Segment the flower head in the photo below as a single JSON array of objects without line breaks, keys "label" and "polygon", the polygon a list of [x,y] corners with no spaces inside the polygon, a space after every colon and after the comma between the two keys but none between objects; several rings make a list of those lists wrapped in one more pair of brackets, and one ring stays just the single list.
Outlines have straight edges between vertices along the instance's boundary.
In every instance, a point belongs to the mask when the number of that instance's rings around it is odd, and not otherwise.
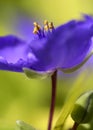
[{"label": "flower head", "polygon": [[35,37],[31,37],[31,41],[29,42],[21,39],[15,36],[11,35],[0,37],[0,68],[1,70],[5,70],[19,72],[23,72],[23,68],[25,68],[36,71],[41,72],[46,72],[55,70],[60,69],[69,69],[74,67],[82,63],[86,56],[92,44],[91,39],[93,35],[93,21],[91,17],[86,15],[85,14],[84,20],[78,20],[80,21],[74,20],[70,21],[56,28],[54,28],[54,26],[52,22],[49,23],[46,19],[44,22],[44,26],[42,29],[38,23],[34,22],[34,28],[33,32],[35,35]]}]

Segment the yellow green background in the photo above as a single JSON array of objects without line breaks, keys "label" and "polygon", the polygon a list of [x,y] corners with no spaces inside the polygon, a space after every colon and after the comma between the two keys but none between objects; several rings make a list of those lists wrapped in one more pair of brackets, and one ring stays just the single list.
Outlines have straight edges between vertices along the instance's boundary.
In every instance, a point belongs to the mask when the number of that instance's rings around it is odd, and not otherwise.
[{"label": "yellow green background", "polygon": [[[27,122],[39,129],[44,130],[47,128],[47,123],[48,119],[50,102],[51,96],[51,82],[50,78],[43,80],[31,80],[26,77],[23,73],[16,73],[12,72],[0,71],[0,130],[14,130],[15,128],[15,121],[19,119]],[[18,19],[19,21],[21,17],[20,13],[21,14],[26,15],[30,18],[30,17],[35,21],[40,21],[41,23],[46,19],[50,21],[53,21],[54,25],[57,26],[72,19],[80,18],[84,12],[85,13],[92,14],[93,12],[93,1],[91,0],[1,0],[0,3],[0,35],[2,36],[8,34],[14,34],[18,35],[20,33],[16,31],[15,31],[13,27]],[[56,100],[55,116],[54,120],[54,124],[55,122],[64,102],[68,93],[69,92],[71,87],[74,83],[75,81],[76,76],[77,78],[79,72],[77,73],[71,74],[68,75],[60,73],[58,79],[57,95]],[[90,70],[88,66],[84,66],[84,69],[86,69],[89,71],[88,75],[88,79],[92,77],[92,74],[90,74]],[[88,86],[93,86],[93,83],[86,79],[85,83],[90,85]],[[81,86],[82,87],[83,83]]]}]

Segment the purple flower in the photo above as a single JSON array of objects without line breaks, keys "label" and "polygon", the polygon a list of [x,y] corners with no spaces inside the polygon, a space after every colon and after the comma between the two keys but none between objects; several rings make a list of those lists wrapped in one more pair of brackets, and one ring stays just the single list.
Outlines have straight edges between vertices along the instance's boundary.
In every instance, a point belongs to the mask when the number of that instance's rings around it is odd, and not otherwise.
[{"label": "purple flower", "polygon": [[35,28],[34,29],[35,37],[31,38],[30,42],[21,39],[15,36],[11,35],[0,37],[0,70],[14,71],[17,72],[24,72],[23,68],[25,68],[39,72],[50,72],[54,70],[61,69],[70,69],[75,67],[83,62],[87,55],[92,44],[91,39],[93,35],[93,21],[91,17],[86,15],[85,14],[84,20],[73,20],[60,26],[56,28],[54,28],[53,23],[48,23],[47,20],[44,24],[43,30],[37,23],[34,23]]}]

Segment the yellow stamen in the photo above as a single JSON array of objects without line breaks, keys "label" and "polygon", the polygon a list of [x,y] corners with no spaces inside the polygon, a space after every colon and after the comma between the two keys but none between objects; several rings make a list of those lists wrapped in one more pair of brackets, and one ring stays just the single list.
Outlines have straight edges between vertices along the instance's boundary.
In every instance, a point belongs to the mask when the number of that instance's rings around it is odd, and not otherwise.
[{"label": "yellow stamen", "polygon": [[38,23],[36,22],[33,23],[34,26],[38,26]]},{"label": "yellow stamen", "polygon": [[44,28],[43,26],[44,30],[41,30],[41,29],[40,25],[36,22],[33,23],[34,27],[33,32],[34,34],[38,34],[42,32],[40,31],[52,31],[54,28],[53,22],[51,22],[49,23],[46,19],[44,22]]},{"label": "yellow stamen", "polygon": [[44,25],[48,25],[48,21],[46,20],[44,20]]},{"label": "yellow stamen", "polygon": [[33,33],[36,34],[41,30],[41,29],[40,25],[36,22],[33,23],[34,27]]},{"label": "yellow stamen", "polygon": [[53,22],[51,22],[48,24],[49,28],[50,29],[52,29],[50,30],[54,29],[54,27]]},{"label": "yellow stamen", "polygon": [[36,34],[38,33],[38,28],[36,27],[34,27],[33,33]]},{"label": "yellow stamen", "polygon": [[47,31],[49,30],[48,21],[46,19],[44,22],[44,30]]}]

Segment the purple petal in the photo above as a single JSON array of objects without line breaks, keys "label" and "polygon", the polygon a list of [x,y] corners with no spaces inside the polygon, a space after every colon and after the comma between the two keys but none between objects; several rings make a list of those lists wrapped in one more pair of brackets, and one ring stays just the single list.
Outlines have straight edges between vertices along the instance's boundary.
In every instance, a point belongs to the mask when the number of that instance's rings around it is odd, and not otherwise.
[{"label": "purple petal", "polygon": [[59,68],[68,68],[76,66],[76,65],[81,63],[84,59],[88,52],[91,45],[91,38],[93,34],[92,23],[90,25],[89,22],[87,20],[83,21],[77,21],[73,20],[59,27],[46,39],[37,40],[32,42],[30,46],[35,56],[37,57],[38,61],[33,63],[34,64],[30,67],[33,68],[35,70],[42,71],[40,70],[44,71]]},{"label": "purple petal", "polygon": [[[65,55],[64,62],[60,64],[59,68],[60,67],[65,68],[71,68],[79,64],[83,61],[86,56],[88,52],[90,47],[92,46],[91,39],[93,35],[93,29],[92,29],[93,27],[92,22],[90,25],[88,22],[84,21],[80,22],[82,21],[78,22],[77,22],[75,27],[71,30],[70,29],[69,35],[67,35],[66,39],[64,43],[65,43],[64,50],[65,48]],[[62,37],[61,33],[60,34]],[[60,41],[61,43],[61,40]]]},{"label": "purple petal", "polygon": [[8,62],[13,63],[17,62],[20,58],[23,59],[27,58],[25,56],[25,55],[24,51],[26,47],[26,43],[18,38],[10,35],[5,37],[0,37],[0,56],[4,57]]},{"label": "purple petal", "polygon": [[14,21],[15,23],[13,25],[14,33],[15,31],[18,35],[19,33],[19,37],[20,36],[27,40],[28,41],[32,39],[34,35],[33,32],[33,21],[30,17],[29,19],[29,16],[25,16],[27,15],[21,13],[17,19],[18,20]]},{"label": "purple petal", "polygon": [[0,37],[0,69],[2,70],[6,70],[19,72],[23,72],[23,70],[22,70],[24,67],[30,69],[38,71],[47,71],[54,70],[58,68],[63,68],[67,69],[72,68],[79,64],[83,61],[87,54],[89,50],[92,45],[91,39],[93,35],[93,27],[92,20],[89,20],[89,18],[84,18],[86,19],[82,21],[78,21],[74,20],[69,22],[65,24],[60,26],[53,31],[53,33],[51,33],[45,37],[41,39],[37,38],[33,40],[29,44],[26,42],[16,37],[11,35],[3,37]]},{"label": "purple petal", "polygon": [[2,70],[6,70],[20,72],[24,71],[21,69],[24,67],[29,67],[31,63],[32,59],[34,59],[34,56],[28,53],[30,52],[26,51],[28,50],[27,47],[28,49],[28,44],[24,41],[14,36],[10,35],[4,37],[0,37],[0,69]]}]

